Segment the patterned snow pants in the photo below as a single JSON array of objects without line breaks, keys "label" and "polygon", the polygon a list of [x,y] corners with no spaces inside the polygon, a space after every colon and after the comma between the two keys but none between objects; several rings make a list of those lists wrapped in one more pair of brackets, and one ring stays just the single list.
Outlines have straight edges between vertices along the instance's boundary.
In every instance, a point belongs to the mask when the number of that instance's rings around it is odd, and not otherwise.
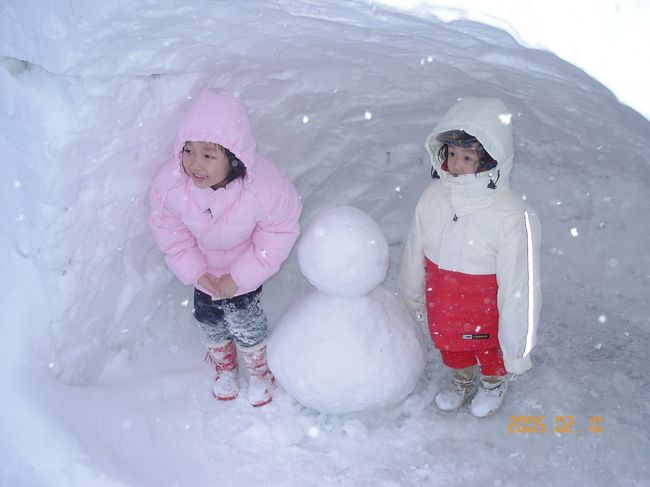
[{"label": "patterned snow pants", "polygon": [[228,299],[212,301],[211,296],[195,288],[194,293],[194,315],[207,343],[213,344],[220,343],[232,339],[242,347],[250,347],[261,343],[266,337],[268,332],[267,319],[262,309],[259,297],[262,287],[260,287],[254,291]]}]

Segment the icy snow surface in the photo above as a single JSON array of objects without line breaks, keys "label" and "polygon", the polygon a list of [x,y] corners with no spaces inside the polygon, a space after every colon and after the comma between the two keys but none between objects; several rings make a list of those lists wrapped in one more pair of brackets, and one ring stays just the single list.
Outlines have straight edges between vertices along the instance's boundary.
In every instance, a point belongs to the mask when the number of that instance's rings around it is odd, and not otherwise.
[{"label": "icy snow surface", "polygon": [[[649,485],[650,401],[647,372],[650,337],[649,168],[650,122],[615,98],[608,88],[549,52],[523,48],[502,30],[466,21],[448,23],[389,11],[363,1],[170,1],[12,1],[0,5],[1,180],[0,485],[23,486],[395,486]],[[457,98],[468,95],[502,97],[511,111],[516,145],[513,185],[539,213],[544,223],[543,270],[544,309],[533,369],[513,383],[501,412],[481,421],[463,411],[445,415],[430,404],[446,374],[436,351],[430,349],[428,366],[414,393],[402,403],[382,411],[344,415],[318,414],[280,393],[268,407],[253,410],[244,399],[218,405],[210,395],[211,376],[191,314],[191,290],[179,284],[168,271],[145,226],[147,185],[171,151],[178,115],[200,87],[219,87],[239,94],[249,107],[260,151],[279,163],[304,197],[304,223],[320,208],[350,204],[370,214],[379,224],[391,247],[386,287],[393,289],[401,250],[415,202],[429,181],[430,168],[423,146],[426,135]],[[265,286],[262,298],[272,326],[287,308],[312,290],[300,273],[295,253]],[[508,432],[513,416],[543,416],[544,433]],[[602,416],[603,432],[589,432],[589,418]],[[574,422],[573,434],[553,431],[559,421]],[[624,54],[644,63],[634,45]]]}]

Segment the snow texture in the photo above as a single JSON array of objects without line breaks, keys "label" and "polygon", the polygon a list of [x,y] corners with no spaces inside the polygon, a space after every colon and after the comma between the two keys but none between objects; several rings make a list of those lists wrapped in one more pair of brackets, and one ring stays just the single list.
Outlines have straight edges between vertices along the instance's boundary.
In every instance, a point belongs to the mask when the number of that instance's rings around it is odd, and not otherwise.
[{"label": "snow texture", "polygon": [[426,355],[420,330],[401,300],[380,285],[388,269],[388,245],[379,227],[367,214],[353,207],[334,207],[320,212],[309,225],[298,243],[298,258],[302,272],[318,289],[306,298],[290,306],[275,328],[268,345],[269,365],[279,382],[291,395],[305,405],[323,413],[350,413],[392,406],[405,399],[414,389],[425,367]]},{"label": "snow texture", "polygon": [[[587,0],[538,0],[516,1],[488,0],[372,0],[375,4],[388,6],[427,18],[435,17],[446,22],[469,20],[494,26],[508,32],[521,44],[531,48],[547,50],[580,68],[606,85],[620,100],[650,119],[650,91],[646,88],[650,82],[650,64],[638,61],[650,57],[650,46],[646,28],[650,15],[650,4],[645,0],[611,0],[594,3]],[[627,53],[634,50],[634,56]]]},{"label": "snow texture", "polygon": [[425,367],[426,353],[420,330],[399,299],[380,285],[369,296],[354,298],[341,298],[330,296],[318,290],[289,308],[286,315],[282,317],[269,340],[269,365],[279,382],[289,394],[303,404],[320,412],[337,414],[358,412],[393,406],[406,398],[414,389]]},{"label": "snow texture", "polygon": [[[385,9],[367,1],[286,0],[234,2],[208,0],[140,2],[12,0],[0,5],[0,282],[0,485],[16,487],[141,487],[216,485],[304,487],[531,485],[642,486],[650,479],[650,396],[648,379],[650,260],[647,242],[650,231],[650,121],[620,102],[608,87],[549,51],[525,48],[504,30],[467,20],[467,11],[452,22]],[[153,176],[170,156],[179,116],[199,89],[208,86],[239,94],[249,107],[260,152],[277,162],[303,195],[303,225],[322,208],[347,204],[365,211],[379,224],[389,243],[390,263],[385,284],[392,291],[404,240],[416,201],[431,178],[423,142],[443,114],[462,96],[502,97],[512,114],[516,153],[512,185],[537,210],[543,222],[542,265],[544,304],[533,369],[512,383],[501,411],[480,421],[465,410],[446,415],[430,404],[448,373],[431,347],[424,375],[405,402],[375,411],[339,415],[316,413],[281,392],[265,408],[251,408],[245,397],[223,405],[211,398],[213,377],[191,311],[191,289],[180,285],[169,272],[147,229],[147,190]],[[612,69],[613,58],[606,45],[610,30],[586,37],[541,21],[538,27],[580,52],[623,77],[645,63],[649,43],[636,43],[616,52],[630,69]],[[279,273],[266,283],[261,297],[272,331],[285,310],[311,291],[293,253]],[[555,20],[564,17],[568,6],[525,0],[516,3]],[[608,24],[619,31],[648,23],[646,9],[629,10],[628,21]],[[546,425],[542,433],[512,419],[532,417]],[[592,1],[581,12],[582,18],[600,10]],[[594,417],[602,418],[602,432],[590,431]],[[333,362],[345,358],[333,349]],[[636,96],[648,96],[644,85]]]},{"label": "snow texture", "polygon": [[302,273],[312,285],[331,296],[351,298],[364,296],[384,280],[388,269],[389,253],[388,244],[380,228],[374,220],[359,209],[351,207],[336,207],[321,211],[304,231],[298,245],[298,259]]}]

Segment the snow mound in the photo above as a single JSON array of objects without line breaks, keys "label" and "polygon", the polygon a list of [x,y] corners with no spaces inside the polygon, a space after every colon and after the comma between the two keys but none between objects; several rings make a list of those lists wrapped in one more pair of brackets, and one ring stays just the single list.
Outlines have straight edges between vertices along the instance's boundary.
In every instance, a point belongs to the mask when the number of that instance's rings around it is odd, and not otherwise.
[{"label": "snow mound", "polygon": [[351,299],[330,296],[320,291],[315,291],[290,309],[282,318],[269,338],[268,355],[269,366],[279,382],[290,395],[305,405],[323,413],[339,414],[378,409],[399,403],[413,391],[425,367],[426,353],[418,327],[398,298],[380,285],[366,297]]}]

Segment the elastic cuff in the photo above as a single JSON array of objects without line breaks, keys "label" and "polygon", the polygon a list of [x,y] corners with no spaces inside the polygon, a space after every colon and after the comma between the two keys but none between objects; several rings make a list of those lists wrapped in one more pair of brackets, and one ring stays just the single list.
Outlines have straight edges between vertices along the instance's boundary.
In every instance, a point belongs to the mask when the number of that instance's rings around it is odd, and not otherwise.
[{"label": "elastic cuff", "polygon": [[509,358],[504,356],[503,358],[506,370],[512,374],[521,374],[527,371],[532,367],[532,363],[529,355],[522,358]]}]

